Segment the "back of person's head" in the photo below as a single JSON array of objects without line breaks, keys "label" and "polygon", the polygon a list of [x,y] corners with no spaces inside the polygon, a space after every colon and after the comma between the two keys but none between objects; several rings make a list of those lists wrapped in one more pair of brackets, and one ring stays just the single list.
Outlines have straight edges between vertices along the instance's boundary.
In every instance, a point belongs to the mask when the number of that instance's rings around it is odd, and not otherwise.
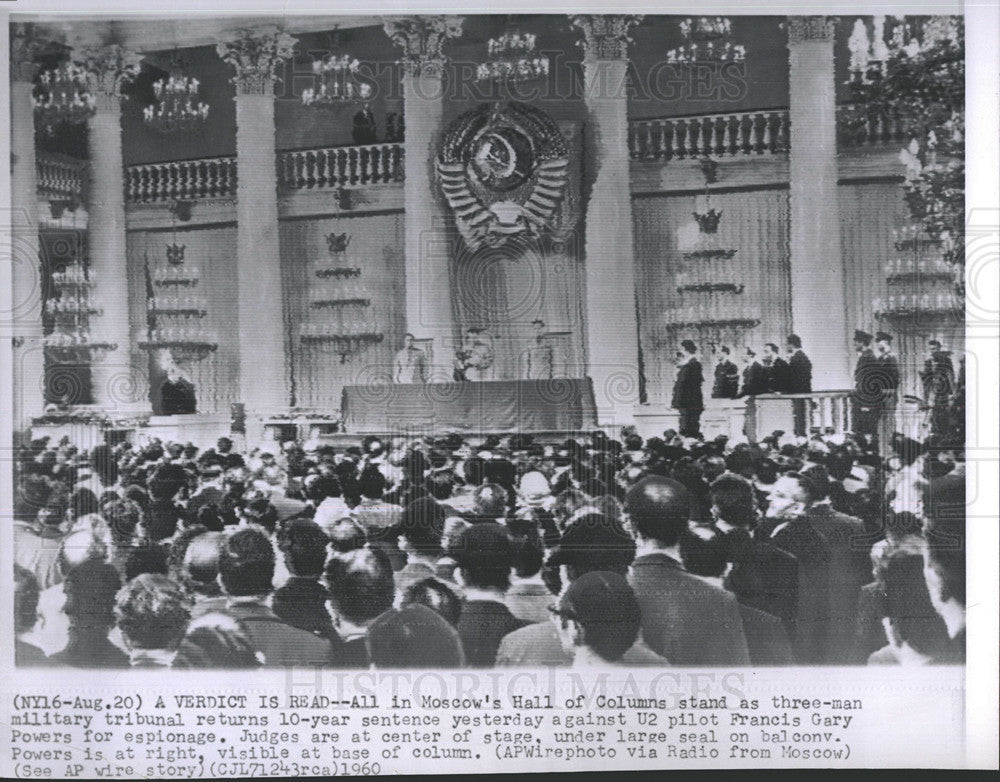
[{"label": "back of person's head", "polygon": [[634,593],[623,575],[615,572],[593,571],[577,578],[565,591],[559,603],[558,614],[565,630],[567,622],[573,622],[582,632],[582,637],[574,639],[574,644],[585,646],[605,661],[612,662],[618,661],[634,644],[638,638],[641,624],[640,608]]},{"label": "back of person's head", "polygon": [[100,505],[96,494],[88,488],[82,487],[76,489],[72,494],[70,498],[70,509],[74,519],[78,519],[84,516],[100,512]]},{"label": "back of person's head", "polygon": [[160,545],[145,545],[135,547],[129,550],[124,563],[125,579],[129,581],[142,574],[152,574],[169,575],[169,564],[167,551]]},{"label": "back of person's head", "polygon": [[143,574],[127,582],[117,594],[114,613],[126,644],[130,648],[157,650],[174,650],[181,641],[190,618],[191,599],[180,584],[167,576],[158,574]]},{"label": "back of person's head", "polygon": [[484,476],[487,481],[507,487],[512,487],[516,479],[517,471],[515,465],[509,459],[495,458],[490,460],[486,461],[484,468]]},{"label": "back of person's head", "polygon": [[89,459],[90,467],[97,476],[100,482],[105,486],[114,484],[118,479],[118,474],[117,463],[110,447],[104,444],[100,444],[91,449]]},{"label": "back of person's head", "polygon": [[325,499],[329,497],[337,497],[341,496],[341,488],[340,483],[335,475],[331,474],[321,474],[308,477],[304,483],[304,492],[306,499],[311,501],[317,505]]},{"label": "back of person's head", "polygon": [[465,585],[475,588],[506,591],[509,586],[514,557],[513,547],[507,530],[499,524],[490,521],[473,525],[463,531],[452,554],[456,559]]},{"label": "back of person's head", "polygon": [[529,578],[539,573],[544,562],[544,547],[541,531],[534,518],[516,518],[508,521],[507,528],[512,541],[514,554],[513,569],[514,574],[520,578]]},{"label": "back of person's head", "polygon": [[578,489],[569,488],[561,492],[557,495],[552,509],[557,521],[561,525],[565,525],[572,516],[579,510],[590,505],[591,501],[587,495]]},{"label": "back of person's head", "polygon": [[284,555],[286,564],[290,573],[295,576],[310,577],[317,577],[322,574],[326,559],[329,538],[315,522],[309,519],[294,519],[285,523],[279,531],[277,538],[277,545]]},{"label": "back of person's head", "polygon": [[682,532],[687,528],[691,505],[688,490],[676,480],[660,476],[650,476],[641,480],[630,488],[626,496],[626,510],[635,530],[642,538],[655,541],[666,546],[672,546],[677,543]]},{"label": "back of person's head", "polygon": [[487,518],[496,519],[502,518],[506,514],[509,497],[507,491],[501,485],[494,483],[484,483],[473,492],[473,511],[476,515]]},{"label": "back of person's head", "polygon": [[695,525],[682,533],[679,546],[682,563],[687,571],[694,575],[717,579],[723,575],[727,566],[727,548],[724,536],[712,527],[705,525]]},{"label": "back of person's head", "polygon": [[461,641],[455,629],[442,617],[425,605],[412,604],[397,610],[389,610],[379,616],[369,629],[366,638],[366,644],[371,662],[374,667],[387,669],[408,668],[456,668],[464,665],[464,657]]},{"label": "back of person's head", "polygon": [[367,541],[367,536],[363,527],[350,517],[343,517],[334,523],[329,529],[328,534],[330,541],[330,549],[335,552],[344,553],[363,548]]},{"label": "back of person's head", "polygon": [[353,624],[360,625],[371,620],[392,607],[395,596],[394,578],[391,562],[383,550],[366,548],[344,553],[331,554],[325,569],[325,580],[333,603],[338,613]]},{"label": "back of person's head", "polygon": [[202,534],[193,539],[188,545],[184,555],[183,568],[185,579],[191,590],[197,594],[207,596],[216,596],[220,590],[218,584],[219,562],[222,545],[226,537],[222,532],[210,531]]},{"label": "back of person's head", "polygon": [[470,486],[479,486],[485,481],[485,461],[479,457],[474,456],[464,460],[462,467],[462,472],[465,483]]},{"label": "back of person's head", "polygon": [[40,593],[38,581],[33,573],[15,562],[14,569],[15,582],[14,605],[15,633],[19,634],[30,631],[36,624],[38,620],[38,608]]},{"label": "back of person's head", "polygon": [[105,520],[110,531],[112,542],[116,545],[126,545],[131,542],[139,525],[143,519],[142,510],[138,503],[128,499],[122,499],[109,502],[103,506],[101,513]]},{"label": "back of person's head", "polygon": [[404,591],[401,601],[401,607],[417,604],[423,605],[433,610],[440,615],[452,626],[457,625],[461,611],[461,601],[454,591],[438,578],[430,577],[412,584]]},{"label": "back of person's head", "polygon": [[455,481],[454,475],[448,470],[436,470],[426,477],[425,482],[425,487],[430,496],[437,501],[443,501],[451,497],[454,489]]},{"label": "back of person's head", "polygon": [[724,521],[734,526],[749,528],[754,526],[756,519],[756,508],[752,484],[745,478],[735,474],[727,473],[718,477],[711,483],[710,490],[712,503],[720,520]]},{"label": "back of person's head", "polygon": [[243,510],[243,515],[248,523],[257,525],[265,529],[269,533],[274,533],[278,518],[278,513],[276,508],[268,499],[262,498],[255,498],[246,503]]},{"label": "back of person's head", "polygon": [[72,625],[83,628],[107,629],[115,622],[114,610],[116,595],[122,585],[118,572],[112,565],[94,560],[89,560],[70,570],[64,578],[63,589],[66,598],[63,611],[70,619]]},{"label": "back of person's head", "polygon": [[558,546],[549,556],[546,566],[554,568],[564,565],[571,580],[591,571],[606,571],[625,574],[634,560],[636,552],[636,543],[619,521],[600,513],[588,513],[573,520],[564,531]]},{"label": "back of person's head", "polygon": [[966,599],[966,498],[964,479],[953,479],[949,475],[936,481],[932,481],[925,492],[924,505],[925,518],[924,522],[925,554],[927,585],[936,609],[943,603],[953,602],[964,606]]},{"label": "back of person's head", "polygon": [[753,455],[749,448],[738,445],[732,452],[725,457],[725,462],[726,470],[735,474],[744,476],[748,478],[752,476],[754,471],[754,464]]},{"label": "back of person's head", "polygon": [[405,541],[416,553],[428,556],[438,556],[442,553],[445,515],[441,507],[429,497],[422,497],[407,504],[402,517],[401,533]]},{"label": "back of person's head", "polygon": [[367,464],[358,477],[358,489],[362,497],[369,499],[381,499],[384,494],[386,486],[386,481],[385,477],[379,469],[377,465],[371,464]]},{"label": "back of person's head", "polygon": [[213,669],[241,670],[259,668],[262,663],[261,655],[255,650],[251,637],[243,623],[228,614],[214,613],[205,614],[190,622],[184,637],[184,642],[178,655],[170,667],[181,669]]},{"label": "back of person's head", "polygon": [[828,498],[830,493],[830,483],[828,471],[823,465],[813,464],[798,472],[798,479],[806,494],[807,503],[811,504],[822,501]]},{"label": "back of person's head", "polygon": [[221,547],[219,559],[219,574],[223,589],[227,595],[235,597],[266,595],[271,592],[275,566],[275,553],[270,539],[265,531],[258,527],[242,527],[226,537]]}]

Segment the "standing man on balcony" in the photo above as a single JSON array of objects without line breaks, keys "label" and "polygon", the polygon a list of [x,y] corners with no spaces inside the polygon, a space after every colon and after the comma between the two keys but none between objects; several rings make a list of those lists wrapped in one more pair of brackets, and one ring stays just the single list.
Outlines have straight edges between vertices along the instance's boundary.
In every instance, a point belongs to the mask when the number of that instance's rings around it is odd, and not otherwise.
[{"label": "standing man on balcony", "polygon": [[672,407],[678,410],[680,414],[679,434],[686,437],[700,437],[700,418],[704,409],[702,390],[703,379],[702,366],[697,357],[697,347],[692,340],[688,339],[681,342],[681,357],[679,361],[672,397]]},{"label": "standing man on balcony", "polygon": [[881,394],[881,404],[877,411],[877,431],[880,455],[886,460],[892,454],[892,437],[895,431],[897,402],[900,382],[900,368],[898,359],[892,352],[892,336],[886,332],[878,332],[875,337],[876,363]]},{"label": "standing man on balcony", "polygon": [[[788,354],[789,378],[788,392],[795,394],[807,394],[811,393],[812,368],[811,361],[802,349],[801,338],[795,334],[790,334],[786,341]],[[793,403],[794,431],[796,435],[802,436],[808,434],[808,419],[812,401],[808,399],[795,399]]]}]

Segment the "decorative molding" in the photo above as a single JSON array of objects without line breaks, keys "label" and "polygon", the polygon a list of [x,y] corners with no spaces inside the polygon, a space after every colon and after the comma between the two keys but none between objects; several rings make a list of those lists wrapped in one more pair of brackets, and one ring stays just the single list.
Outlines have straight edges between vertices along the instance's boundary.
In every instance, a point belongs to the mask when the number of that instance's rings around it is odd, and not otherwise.
[{"label": "decorative molding", "polygon": [[787,17],[788,46],[805,41],[832,41],[834,36],[835,22],[834,17],[822,16],[791,16]]},{"label": "decorative molding", "polygon": [[216,51],[222,59],[234,68],[235,73],[231,80],[236,87],[237,95],[269,95],[277,76],[277,71],[286,59],[292,57],[294,48],[297,42],[296,38],[275,26],[238,29],[216,45]]},{"label": "decorative molding", "polygon": [[33,82],[39,69],[36,59],[37,55],[46,47],[47,41],[40,36],[40,32],[34,23],[13,23],[10,27],[10,61],[11,77],[13,81]]},{"label": "decorative molding", "polygon": [[127,49],[118,43],[103,44],[83,47],[73,59],[88,71],[88,90],[94,96],[98,110],[119,108],[123,88],[132,82],[138,74],[143,55]]},{"label": "decorative molding", "polygon": [[443,51],[443,45],[448,40],[460,37],[462,33],[463,16],[425,16],[414,16],[391,17],[385,20],[383,27],[386,34],[402,51],[401,63],[408,75],[440,75],[447,59]]},{"label": "decorative molding", "polygon": [[585,39],[577,43],[584,49],[586,59],[610,60],[627,59],[630,40],[630,28],[642,21],[644,15],[601,15],[572,15],[570,18],[572,25],[581,29]]}]

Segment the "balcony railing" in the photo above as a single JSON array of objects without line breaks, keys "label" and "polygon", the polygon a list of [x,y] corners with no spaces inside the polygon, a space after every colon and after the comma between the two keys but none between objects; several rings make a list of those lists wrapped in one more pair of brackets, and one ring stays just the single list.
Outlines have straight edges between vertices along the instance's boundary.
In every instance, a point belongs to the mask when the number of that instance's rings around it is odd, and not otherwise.
[{"label": "balcony railing", "polygon": [[66,199],[75,198],[82,201],[87,162],[77,159],[46,152],[37,152],[36,160],[37,194],[45,199]]},{"label": "balcony railing", "polygon": [[284,190],[308,190],[403,181],[404,174],[403,161],[403,145],[398,143],[385,143],[372,145],[301,150],[278,153],[277,165],[279,187]]},{"label": "balcony railing", "polygon": [[837,125],[839,145],[843,147],[852,147],[890,143],[904,144],[911,138],[906,125],[899,117],[890,117],[865,111],[862,107],[851,104],[837,105]]},{"label": "balcony railing", "polygon": [[789,126],[789,110],[759,112],[725,113],[693,116],[635,120],[628,123],[628,143],[632,159],[649,160],[665,160],[717,156],[759,155],[786,152],[788,148]]},{"label": "balcony railing", "polygon": [[130,203],[152,203],[228,196],[235,195],[237,182],[235,156],[135,165],[127,167],[125,175],[125,200]]}]

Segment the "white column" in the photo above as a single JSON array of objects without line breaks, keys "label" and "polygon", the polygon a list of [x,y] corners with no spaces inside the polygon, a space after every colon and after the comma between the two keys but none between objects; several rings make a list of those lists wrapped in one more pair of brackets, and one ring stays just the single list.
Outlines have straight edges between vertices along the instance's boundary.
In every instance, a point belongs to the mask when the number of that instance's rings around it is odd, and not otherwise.
[{"label": "white column", "polygon": [[790,105],[790,237],[791,305],[793,330],[802,338],[804,350],[812,359],[814,390],[846,389],[852,386],[849,329],[855,325],[846,323],[845,274],[842,253],[839,215],[834,63],[833,59],[834,21],[822,16],[794,16],[788,18]]},{"label": "white column", "polygon": [[239,316],[240,399],[245,405],[248,416],[263,416],[289,406],[289,358],[286,354],[278,224],[273,83],[276,71],[284,59],[291,56],[294,38],[273,28],[243,31],[217,47],[220,57],[235,67],[233,82],[236,88],[237,208],[237,296]]},{"label": "white column", "polygon": [[[137,350],[131,322],[128,288],[121,117],[121,88],[135,76],[141,58],[116,44],[84,48],[79,53],[79,60],[88,70],[91,93],[96,100],[96,111],[88,122],[88,146],[90,161],[90,182],[88,206],[88,241],[90,270],[96,282],[92,289],[91,301],[102,313],[90,318],[90,342],[115,344],[115,349],[93,357],[91,364],[94,405],[110,413],[148,408],[148,385],[147,356]],[[141,316],[137,313],[137,327],[144,314],[144,305]]]},{"label": "white column", "polygon": [[38,226],[34,115],[32,92],[36,68],[33,60],[40,46],[30,24],[12,24],[10,32],[11,78],[10,106],[11,116],[11,219],[12,307],[7,319],[14,339],[12,405],[14,432],[25,431],[30,427],[32,418],[40,416],[44,409],[45,366],[44,362],[41,285]]},{"label": "white column", "polygon": [[443,95],[444,41],[461,35],[461,19],[457,17],[423,16],[394,18],[386,21],[385,32],[402,50],[405,135],[404,151],[405,159],[404,199],[405,205],[405,275],[406,327],[418,340],[430,342],[433,361],[430,376],[435,381],[451,380],[450,364],[457,344],[452,299],[451,265],[453,246],[458,237],[448,227],[446,210],[435,185],[433,165],[437,155],[436,145],[440,135],[444,108]]},{"label": "white column", "polygon": [[585,130],[585,168],[594,171],[586,214],[585,248],[586,260],[586,345],[588,374],[593,382],[600,424],[629,423],[639,396],[638,325],[636,302],[633,223],[627,138],[627,95],[626,88],[628,29],[639,20],[633,16],[573,16],[573,23],[584,32],[584,97],[589,117]]}]

